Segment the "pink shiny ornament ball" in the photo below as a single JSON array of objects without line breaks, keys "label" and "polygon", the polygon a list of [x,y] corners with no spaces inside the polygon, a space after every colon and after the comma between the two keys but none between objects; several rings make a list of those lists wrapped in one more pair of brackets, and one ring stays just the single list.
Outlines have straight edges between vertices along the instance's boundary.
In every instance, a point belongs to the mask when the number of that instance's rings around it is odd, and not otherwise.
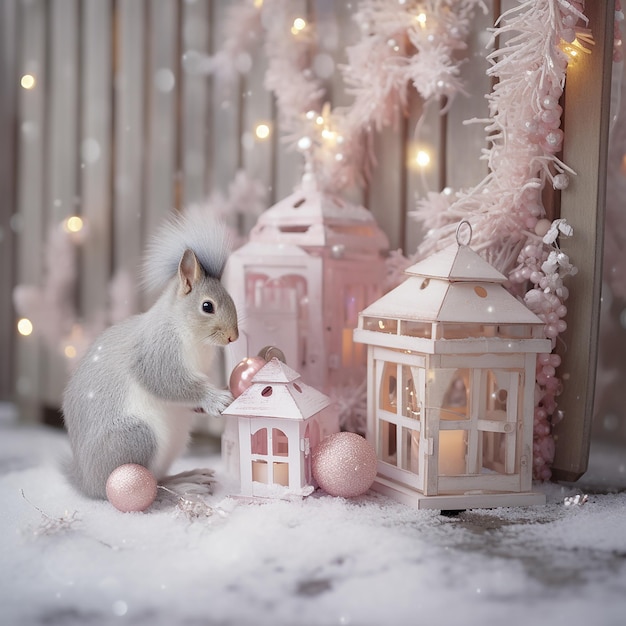
[{"label": "pink shiny ornament ball", "polygon": [[229,388],[234,398],[240,396],[251,384],[252,379],[255,375],[267,362],[264,358],[257,356],[255,357],[247,357],[237,364],[232,370],[229,381]]},{"label": "pink shiny ornament ball", "polygon": [[312,473],[319,486],[328,494],[341,497],[353,497],[364,494],[371,486],[376,476],[377,470],[377,462],[375,450],[367,440],[358,434],[347,432],[339,432],[328,436],[314,448],[312,455]]},{"label": "pink shiny ornament ball", "polygon": [[155,499],[157,494],[157,481],[151,471],[139,464],[125,464],[116,468],[110,475],[106,483],[106,494],[109,501],[114,507],[123,512],[143,511],[149,507]]}]

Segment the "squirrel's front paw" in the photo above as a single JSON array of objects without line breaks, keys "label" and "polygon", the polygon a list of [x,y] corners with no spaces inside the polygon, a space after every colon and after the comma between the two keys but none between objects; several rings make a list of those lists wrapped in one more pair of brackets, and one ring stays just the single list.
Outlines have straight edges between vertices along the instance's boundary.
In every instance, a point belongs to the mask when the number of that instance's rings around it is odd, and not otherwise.
[{"label": "squirrel's front paw", "polygon": [[234,399],[232,393],[228,390],[214,390],[206,399],[202,407],[206,413],[214,415],[221,414],[224,409],[231,404]]}]

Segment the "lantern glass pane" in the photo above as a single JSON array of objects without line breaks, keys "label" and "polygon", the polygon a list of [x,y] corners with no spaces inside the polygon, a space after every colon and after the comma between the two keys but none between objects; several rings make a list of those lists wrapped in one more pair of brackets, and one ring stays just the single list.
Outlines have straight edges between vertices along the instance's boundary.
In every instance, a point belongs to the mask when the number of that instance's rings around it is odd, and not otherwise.
[{"label": "lantern glass pane", "polygon": [[285,462],[273,462],[273,484],[289,487],[289,464]]},{"label": "lantern glass pane", "polygon": [[302,275],[288,274],[277,276],[277,268],[258,267],[253,269],[247,269],[245,275],[247,336],[250,342],[249,353],[254,354],[267,345],[281,346],[288,362],[300,366],[306,362],[306,348],[309,314],[307,281]]},{"label": "lantern glass pane", "polygon": [[397,429],[396,424],[383,420],[379,420],[379,439],[378,443],[379,451],[379,458],[386,463],[396,466],[397,464]]},{"label": "lantern glass pane", "polygon": [[268,465],[266,461],[262,460],[252,460],[252,480],[258,482],[267,484],[269,479],[268,476]]},{"label": "lantern glass pane", "polygon": [[411,367],[404,365],[402,367],[402,390],[403,394],[402,401],[402,414],[406,417],[416,419],[420,419],[420,385],[419,368]]},{"label": "lantern glass pane", "polygon": [[487,373],[487,415],[489,419],[493,419],[506,420],[509,389],[508,389],[510,378],[510,372],[493,370],[489,369]]},{"label": "lantern glass pane", "polygon": [[379,392],[379,408],[385,411],[396,414],[397,413],[398,391],[397,371],[398,369],[397,364],[393,363],[385,362],[383,368],[383,372]]},{"label": "lantern glass pane", "polygon": [[289,449],[288,442],[288,438],[286,434],[282,431],[274,428],[272,431],[272,450],[274,456],[288,456]]},{"label": "lantern glass pane", "polygon": [[439,327],[440,336],[445,339],[458,339],[471,338],[492,337],[509,338],[513,339],[520,338],[530,338],[532,334],[532,327],[524,324],[517,324],[497,325],[493,324],[467,323],[462,324],[456,323],[442,323]]},{"label": "lantern glass pane", "polygon": [[432,336],[432,324],[427,322],[401,321],[401,325],[400,334],[407,336],[430,339]]},{"label": "lantern glass pane", "polygon": [[401,468],[416,474],[419,474],[419,451],[420,435],[419,431],[402,427],[402,455]]},{"label": "lantern glass pane", "polygon": [[439,432],[439,462],[438,471],[439,475],[448,476],[467,474],[466,454],[467,450],[467,431],[463,430],[446,430]]},{"label": "lantern glass pane", "polygon": [[429,400],[429,406],[439,406],[441,409],[440,414],[442,420],[454,420],[469,419],[470,395],[470,370],[467,368],[459,369],[440,369],[433,372],[431,387],[433,393]]},{"label": "lantern glass pane", "polygon": [[266,428],[262,428],[255,433],[251,435],[251,450],[252,454],[257,455],[261,455],[266,456],[268,453],[268,433]]},{"label": "lantern glass pane", "polygon": [[374,317],[364,317],[363,324],[363,329],[378,332],[393,334],[397,334],[398,324],[397,320]]}]

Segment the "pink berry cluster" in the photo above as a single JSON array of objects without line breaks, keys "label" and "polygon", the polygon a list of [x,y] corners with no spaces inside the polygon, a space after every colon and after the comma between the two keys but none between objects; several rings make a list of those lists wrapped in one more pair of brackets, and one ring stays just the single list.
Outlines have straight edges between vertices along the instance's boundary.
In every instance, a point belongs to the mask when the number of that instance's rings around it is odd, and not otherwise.
[{"label": "pink berry cluster", "polygon": [[[518,259],[518,264],[509,277],[512,283],[522,285],[533,284],[524,297],[526,304],[545,324],[545,336],[551,340],[554,348],[558,336],[566,330],[567,324],[564,319],[567,313],[567,308],[564,303],[569,295],[568,289],[563,283],[564,276],[576,274],[576,268],[571,265],[567,256],[554,244],[559,234],[568,236],[573,232],[564,220],[557,220],[551,224],[547,219],[540,219],[535,226],[536,237],[521,249]],[[562,392],[562,382],[555,373],[561,362],[561,357],[554,353],[544,353],[537,356],[534,425],[534,447],[533,474],[536,479],[547,480],[551,477],[550,467],[554,457],[554,441],[551,435],[551,426],[558,417],[556,397]]]}]

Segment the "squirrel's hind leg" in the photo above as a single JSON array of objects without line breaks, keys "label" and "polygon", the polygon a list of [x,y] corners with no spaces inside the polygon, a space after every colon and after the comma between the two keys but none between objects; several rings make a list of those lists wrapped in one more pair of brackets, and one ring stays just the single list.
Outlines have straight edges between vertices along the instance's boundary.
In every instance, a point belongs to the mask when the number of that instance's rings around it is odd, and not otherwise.
[{"label": "squirrel's hind leg", "polygon": [[91,449],[74,450],[74,481],[82,492],[91,497],[95,498],[106,499],[106,482],[111,473],[118,467],[125,464],[134,463],[150,468],[157,452],[157,442],[154,432],[148,425],[138,418],[126,417],[118,422],[117,426],[106,430]]}]

